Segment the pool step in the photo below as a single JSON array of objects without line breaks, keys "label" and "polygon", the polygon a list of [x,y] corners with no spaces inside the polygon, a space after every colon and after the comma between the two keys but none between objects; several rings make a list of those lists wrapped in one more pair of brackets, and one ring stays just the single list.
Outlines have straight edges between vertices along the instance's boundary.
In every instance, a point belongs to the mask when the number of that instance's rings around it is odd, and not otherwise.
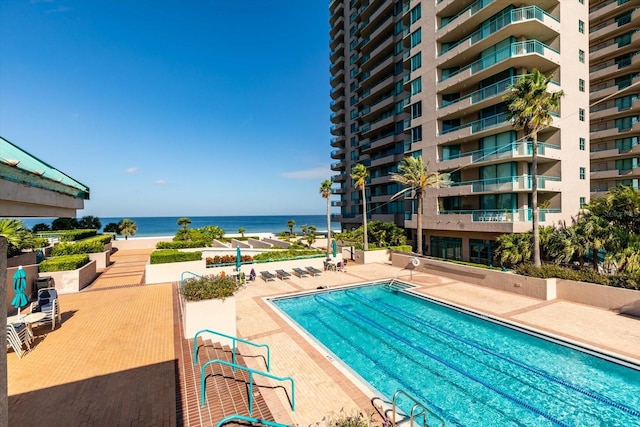
[{"label": "pool step", "polygon": [[401,291],[411,287],[413,286],[404,283],[398,282],[391,281],[393,282],[388,283],[384,285],[384,288],[393,291]]}]

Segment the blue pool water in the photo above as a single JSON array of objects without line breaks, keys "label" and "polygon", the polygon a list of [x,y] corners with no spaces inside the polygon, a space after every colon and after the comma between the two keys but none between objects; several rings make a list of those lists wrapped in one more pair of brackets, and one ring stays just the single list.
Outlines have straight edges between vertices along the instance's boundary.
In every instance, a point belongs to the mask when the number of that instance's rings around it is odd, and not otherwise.
[{"label": "blue pool water", "polygon": [[[399,388],[414,396],[446,421],[446,425],[473,426],[640,426],[640,371],[436,303],[380,284],[376,284],[298,296],[272,299],[273,303],[367,382],[388,400]],[[400,400],[400,406],[407,414],[413,404]]]}]

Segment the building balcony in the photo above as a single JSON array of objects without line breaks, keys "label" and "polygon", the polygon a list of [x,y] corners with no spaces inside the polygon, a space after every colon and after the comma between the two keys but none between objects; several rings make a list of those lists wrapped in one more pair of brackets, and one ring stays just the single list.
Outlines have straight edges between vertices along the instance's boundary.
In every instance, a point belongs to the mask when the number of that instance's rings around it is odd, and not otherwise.
[{"label": "building balcony", "polygon": [[593,162],[595,160],[612,159],[617,159],[625,157],[631,155],[635,155],[640,154],[640,145],[636,145],[628,149],[610,148],[608,149],[594,150],[590,152],[590,158]]},{"label": "building balcony", "polygon": [[[465,3],[459,2],[455,3],[449,2],[444,6],[441,1],[436,7],[436,16],[442,17],[447,16],[449,17],[446,21],[442,20],[437,31],[436,36],[437,40],[447,42],[461,39],[465,36],[464,29],[473,28],[478,26],[483,22],[499,12],[504,6],[501,1],[489,0],[478,0],[465,7]],[[463,9],[456,11],[455,9],[460,8],[462,4]]]},{"label": "building balcony", "polygon": [[331,193],[334,194],[338,195],[345,194],[347,193],[347,189],[345,187],[341,187],[339,188],[332,188]]},{"label": "building balcony", "polygon": [[343,159],[343,160],[336,162],[332,163],[331,166],[331,170],[335,171],[339,171],[346,170],[347,164],[346,160]]},{"label": "building balcony", "polygon": [[332,87],[332,88],[337,86],[341,83],[344,83],[345,72],[344,69],[338,69],[337,73],[332,74],[330,78],[330,83]]},{"label": "building balcony", "polygon": [[337,111],[344,108],[345,101],[344,96],[338,98],[331,101],[330,104],[330,109],[333,111]]},{"label": "building balcony", "polygon": [[[518,142],[513,143],[490,150],[486,149],[460,153],[455,156],[451,156],[445,159],[438,159],[438,170],[448,170],[472,165],[484,165],[503,162],[508,159],[521,160],[532,158],[533,151],[532,147],[532,143]],[[561,153],[560,146],[539,142],[537,143],[538,163],[545,163],[561,160]]]},{"label": "building balcony", "polygon": [[348,176],[347,172],[339,172],[341,173],[332,176],[332,181],[335,182],[346,182]]},{"label": "building balcony", "polygon": [[619,91],[622,91],[619,96],[623,96],[626,91],[623,91],[624,89],[629,88],[629,94],[635,86],[632,86],[640,82],[640,74],[631,79],[627,80],[624,84],[615,84],[612,79],[600,84],[595,85],[591,85],[589,98],[590,100],[590,104],[593,104],[597,101],[606,97],[614,94]]},{"label": "building balcony", "polygon": [[621,128],[617,127],[613,124],[606,123],[602,125],[598,125],[591,128],[590,134],[590,138],[591,142],[609,139],[614,138],[621,138],[627,136],[631,136],[636,133],[640,131],[640,122],[636,122],[627,128]]},{"label": "building balcony", "polygon": [[338,136],[342,136],[346,133],[344,132],[345,128],[345,123],[339,123],[331,126],[330,131],[332,135]]},{"label": "building balcony", "polygon": [[528,41],[517,42],[499,50],[493,54],[480,59],[453,72],[441,78],[437,84],[437,90],[440,92],[456,90],[476,84],[483,79],[495,73],[495,68],[505,69],[511,67],[532,69],[537,68],[545,74],[557,68],[560,63],[560,52],[536,40],[526,40]]},{"label": "building balcony", "polygon": [[608,168],[595,168],[591,170],[590,179],[592,180],[615,179],[625,179],[636,178],[640,177],[640,167],[633,168],[626,169]]},{"label": "building balcony", "polygon": [[332,37],[330,43],[330,48],[332,52],[337,48],[339,44],[343,43],[344,37],[345,34],[343,29],[339,29],[339,31],[333,36]]},{"label": "building balcony", "polygon": [[[439,190],[438,196],[442,197],[464,195],[482,193],[501,193],[526,191],[531,191],[532,183],[532,175],[522,175],[509,177],[485,179],[455,183],[448,187]],[[560,176],[537,176],[538,191],[555,192],[560,192],[562,187]]]},{"label": "building balcony", "polygon": [[337,136],[330,139],[330,145],[333,147],[340,148],[344,148],[346,140],[345,135],[340,135],[342,136]]},{"label": "building balcony", "polygon": [[560,34],[560,23],[558,19],[536,6],[528,6],[513,10],[489,28],[482,28],[460,40],[454,45],[448,46],[448,50],[441,52],[437,60],[437,65],[442,68],[446,68],[463,65],[464,57],[478,56],[487,48],[510,35],[516,33],[523,37],[536,38],[542,40],[550,40]]},{"label": "building balcony", "polygon": [[332,207],[339,207],[346,206],[347,204],[347,202],[345,201],[332,201],[330,202]]},{"label": "building balcony", "polygon": [[331,151],[331,155],[330,153],[332,159],[344,159],[344,158],[346,154],[346,148],[339,148],[341,149],[333,150]]},{"label": "building balcony", "polygon": [[594,22],[608,19],[623,12],[623,8],[626,6],[625,3],[632,7],[631,1],[630,3],[629,0],[611,0],[601,4],[599,7],[590,8],[589,12],[589,16],[590,20]]},{"label": "building balcony", "polygon": [[[530,231],[532,226],[532,209],[517,209],[475,210],[441,211],[435,215],[427,215],[424,219],[424,228],[436,230],[451,230],[487,232],[492,232],[500,234],[523,232]],[[539,213],[538,217],[541,224],[552,224],[557,222],[562,219],[562,214],[560,209],[539,209]],[[415,215],[412,215],[412,221],[415,225]]]},{"label": "building balcony", "polygon": [[[609,39],[629,31],[630,29],[638,27],[638,20],[640,20],[640,9],[636,9],[631,15],[630,19],[623,21],[616,22],[610,19],[597,26],[590,29],[589,36],[589,40],[604,40]],[[623,11],[618,8],[618,13],[623,13]],[[591,16],[589,21],[594,22]]]},{"label": "building balcony", "polygon": [[446,137],[447,141],[452,141],[478,134],[487,131],[495,131],[502,127],[512,127],[511,122],[510,122],[506,113],[502,113],[497,115],[488,117],[483,119],[467,123],[457,126],[449,127],[438,132],[437,137]]},{"label": "building balcony", "polygon": [[593,122],[597,120],[608,119],[610,120],[630,115],[634,115],[640,112],[640,99],[635,99],[629,104],[622,105],[615,100],[600,103],[590,109],[590,121]]},{"label": "building balcony", "polygon": [[437,111],[438,119],[461,111],[467,114],[471,112],[479,110],[492,103],[497,97],[501,97],[509,92],[510,85],[516,83],[519,78],[518,76],[513,76],[474,92],[452,101],[442,101]]},{"label": "building balcony", "polygon": [[384,165],[390,164],[394,164],[400,162],[404,158],[404,154],[390,154],[392,155],[383,156],[376,158],[372,158],[371,161],[371,167],[378,167]]},{"label": "building balcony", "polygon": [[592,81],[598,81],[606,78],[611,79],[622,76],[630,72],[634,69],[640,68],[640,53],[636,53],[630,60],[621,61],[617,63],[610,61],[590,68],[589,79]]},{"label": "building balcony", "polygon": [[332,13],[329,21],[332,28],[330,32],[330,37],[334,31],[332,30],[335,28],[344,28],[344,8],[340,6],[339,10],[341,11],[336,10],[336,12]]},{"label": "building balcony", "polygon": [[589,57],[591,63],[597,63],[601,61],[605,61],[618,55],[619,55],[625,51],[637,51],[640,47],[640,31],[636,31],[631,37],[631,42],[625,45],[621,45],[613,39],[608,40],[603,43],[597,45],[590,49]]}]

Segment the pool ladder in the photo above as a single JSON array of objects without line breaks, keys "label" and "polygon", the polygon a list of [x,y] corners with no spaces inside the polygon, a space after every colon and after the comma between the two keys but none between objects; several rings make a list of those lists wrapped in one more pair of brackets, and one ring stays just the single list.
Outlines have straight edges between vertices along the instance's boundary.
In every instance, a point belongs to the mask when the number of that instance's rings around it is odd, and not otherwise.
[{"label": "pool ladder", "polygon": [[392,426],[396,427],[397,402],[397,398],[402,395],[410,400],[414,403],[409,413],[410,419],[409,427],[414,427],[414,419],[421,417],[423,422],[416,424],[423,427],[432,427],[437,424],[428,424],[428,417],[436,421],[438,426],[443,427],[445,426],[445,421],[439,416],[429,409],[415,398],[403,390],[399,390],[393,395],[392,404]]}]

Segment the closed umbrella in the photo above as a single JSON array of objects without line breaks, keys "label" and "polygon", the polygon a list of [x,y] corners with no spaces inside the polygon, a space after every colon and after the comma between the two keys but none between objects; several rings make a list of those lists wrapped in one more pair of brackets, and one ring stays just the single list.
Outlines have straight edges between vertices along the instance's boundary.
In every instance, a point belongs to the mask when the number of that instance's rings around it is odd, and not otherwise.
[{"label": "closed umbrella", "polygon": [[18,309],[18,315],[20,315],[20,308],[26,305],[28,302],[27,296],[25,295],[26,285],[26,280],[27,276],[22,266],[19,266],[16,272],[13,277],[13,286],[15,294],[14,298],[11,302],[12,306]]},{"label": "closed umbrella", "polygon": [[336,240],[333,240],[332,243],[332,249],[333,257],[335,258],[337,255],[337,245]]},{"label": "closed umbrella", "polygon": [[241,265],[241,251],[239,246],[237,247],[236,264],[236,268],[239,272],[240,271]]}]

